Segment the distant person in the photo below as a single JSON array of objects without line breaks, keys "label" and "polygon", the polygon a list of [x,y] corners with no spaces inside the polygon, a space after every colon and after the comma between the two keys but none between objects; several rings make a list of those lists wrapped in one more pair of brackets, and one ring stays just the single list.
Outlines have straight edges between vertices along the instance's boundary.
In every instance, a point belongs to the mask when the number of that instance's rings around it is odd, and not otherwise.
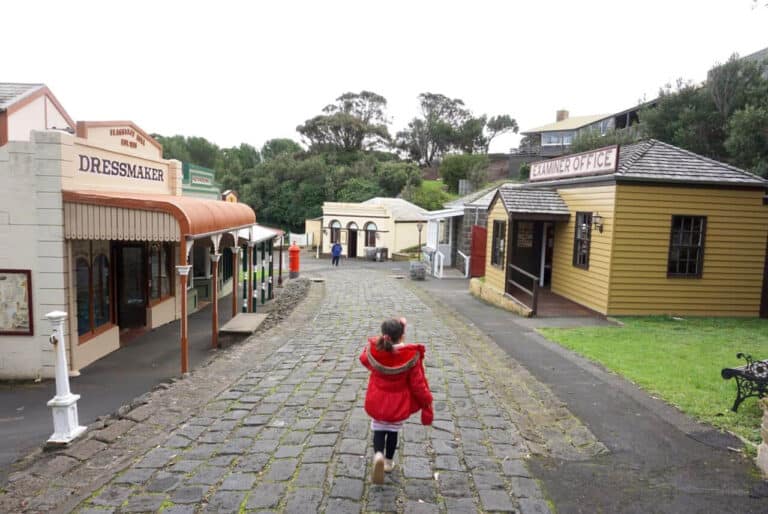
[{"label": "distant person", "polygon": [[361,363],[371,371],[368,384],[364,406],[366,413],[372,418],[371,425],[373,436],[374,455],[371,479],[374,484],[382,484],[384,480],[384,473],[392,471],[394,467],[394,456],[397,446],[398,434],[406,419],[421,409],[421,424],[430,425],[433,420],[432,395],[425,374],[423,361],[425,353],[425,345],[404,343],[406,324],[405,318],[385,320],[382,324],[380,336],[369,337],[367,345],[360,356]]},{"label": "distant person", "polygon": [[342,247],[340,243],[336,242],[332,247],[331,253],[332,255],[332,265],[338,266],[339,265],[339,261],[342,251]]}]

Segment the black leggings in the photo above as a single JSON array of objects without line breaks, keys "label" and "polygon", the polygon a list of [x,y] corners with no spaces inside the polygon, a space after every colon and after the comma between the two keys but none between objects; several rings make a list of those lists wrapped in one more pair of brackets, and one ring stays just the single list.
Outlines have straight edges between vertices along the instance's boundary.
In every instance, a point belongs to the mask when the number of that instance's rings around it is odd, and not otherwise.
[{"label": "black leggings", "polygon": [[375,430],[373,432],[373,444],[375,452],[384,452],[386,446],[385,458],[391,460],[393,459],[397,447],[398,437],[398,432],[393,431]]}]

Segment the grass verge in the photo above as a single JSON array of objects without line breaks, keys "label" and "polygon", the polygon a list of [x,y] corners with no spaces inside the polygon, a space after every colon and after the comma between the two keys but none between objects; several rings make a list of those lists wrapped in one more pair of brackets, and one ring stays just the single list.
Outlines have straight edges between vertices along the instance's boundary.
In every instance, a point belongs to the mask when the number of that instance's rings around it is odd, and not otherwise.
[{"label": "grass verge", "polygon": [[549,339],[584,356],[625,377],[655,396],[659,397],[697,419],[730,431],[756,444],[760,442],[760,422],[762,413],[754,397],[742,402],[737,413],[733,413],[730,409],[736,396],[736,383],[732,380],[723,380],[720,375],[721,368],[738,366],[744,363],[735,357],[738,352],[750,354],[756,359],[768,359],[768,320],[735,318],[692,318],[678,319],[667,317],[620,317],[623,327],[595,327],[571,329],[544,328],[539,331]]}]

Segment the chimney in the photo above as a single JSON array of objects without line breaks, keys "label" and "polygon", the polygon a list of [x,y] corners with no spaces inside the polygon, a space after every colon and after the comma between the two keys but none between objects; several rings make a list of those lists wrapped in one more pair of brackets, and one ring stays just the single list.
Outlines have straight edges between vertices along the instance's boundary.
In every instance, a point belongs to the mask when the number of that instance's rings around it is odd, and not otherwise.
[{"label": "chimney", "polygon": [[556,122],[559,122],[569,118],[569,112],[566,110],[557,110],[556,113]]}]

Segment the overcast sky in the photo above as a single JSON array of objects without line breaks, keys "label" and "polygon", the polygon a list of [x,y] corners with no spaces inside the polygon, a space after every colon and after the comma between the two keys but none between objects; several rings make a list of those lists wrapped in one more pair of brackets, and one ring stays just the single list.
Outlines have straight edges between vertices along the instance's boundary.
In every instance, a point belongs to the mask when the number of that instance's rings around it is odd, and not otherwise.
[{"label": "overcast sky", "polygon": [[[202,136],[224,147],[246,142],[259,147],[268,139],[278,137],[300,138],[294,128],[346,91],[372,90],[387,98],[392,134],[405,126],[418,110],[417,94],[425,91],[462,99],[475,114],[512,114],[523,130],[553,121],[556,109],[568,109],[572,115],[610,113],[630,107],[643,97],[654,98],[660,86],[681,77],[701,82],[713,63],[726,60],[734,51],[744,56],[768,46],[768,7],[750,0],[538,1],[395,1],[379,2],[323,0],[264,2],[194,1],[6,1],[0,10],[0,82],[45,82],[75,120],[132,120],[149,132]],[[507,136],[494,141],[491,151],[506,151],[517,144],[519,136]]]}]

